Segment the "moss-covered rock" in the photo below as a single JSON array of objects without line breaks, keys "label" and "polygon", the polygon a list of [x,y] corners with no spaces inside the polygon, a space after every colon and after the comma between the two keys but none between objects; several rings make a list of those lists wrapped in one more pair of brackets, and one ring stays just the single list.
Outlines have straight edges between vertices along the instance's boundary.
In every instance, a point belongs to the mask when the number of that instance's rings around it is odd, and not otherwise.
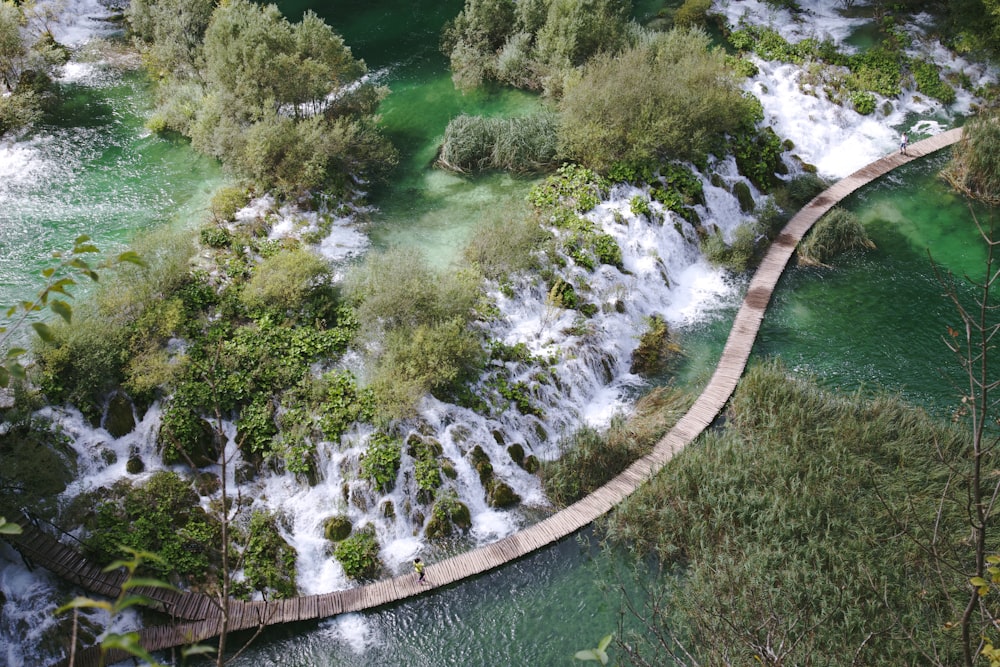
[{"label": "moss-covered rock", "polygon": [[488,482],[493,476],[493,467],[489,457],[480,445],[476,445],[473,449],[470,454],[471,463],[478,473],[481,482],[485,487]]},{"label": "moss-covered rock", "polygon": [[523,446],[518,443],[514,443],[507,448],[507,451],[512,460],[518,465],[523,467],[523,465],[525,454]]},{"label": "moss-covered rock", "polygon": [[346,515],[333,515],[324,520],[323,525],[323,532],[326,539],[332,542],[338,542],[348,537],[352,530],[352,524],[350,520]]},{"label": "moss-covered rock", "polygon": [[663,373],[670,361],[676,357],[680,352],[679,346],[671,340],[670,333],[665,320],[657,314],[648,319],[648,330],[641,336],[639,344],[632,355],[631,372],[644,376],[650,376]]},{"label": "moss-covered rock", "polygon": [[454,464],[449,458],[445,458],[440,461],[441,467],[441,472],[448,478],[452,480],[457,479],[458,474]]},{"label": "moss-covered rock", "polygon": [[455,531],[465,532],[469,530],[472,524],[470,511],[467,505],[459,501],[454,491],[448,491],[440,495],[431,512],[431,517],[425,528],[425,534],[427,538],[432,539],[451,536]]},{"label": "moss-covered rock", "polygon": [[733,191],[739,203],[741,211],[748,213],[753,211],[755,207],[755,203],[749,186],[745,183],[741,181],[734,184]]},{"label": "moss-covered rock", "polygon": [[145,465],[141,457],[133,455],[129,457],[126,463],[126,470],[129,475],[138,475],[145,471]]},{"label": "moss-covered rock", "polygon": [[498,508],[507,508],[521,503],[521,497],[506,483],[500,480],[494,479],[488,488],[487,501],[490,506]]},{"label": "moss-covered rock", "polygon": [[108,405],[104,421],[104,428],[111,436],[117,439],[131,432],[135,429],[136,423],[132,403],[129,398],[120,392],[116,392],[110,399]]},{"label": "moss-covered rock", "polygon": [[541,465],[539,459],[534,455],[533,454],[526,456],[524,463],[522,467],[525,471],[531,474],[535,474],[540,469]]}]

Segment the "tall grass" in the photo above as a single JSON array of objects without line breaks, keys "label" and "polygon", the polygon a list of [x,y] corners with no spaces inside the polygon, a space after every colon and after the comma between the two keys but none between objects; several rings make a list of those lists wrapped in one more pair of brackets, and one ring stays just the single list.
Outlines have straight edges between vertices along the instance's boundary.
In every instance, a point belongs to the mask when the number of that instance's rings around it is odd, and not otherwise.
[{"label": "tall grass", "polygon": [[461,115],[453,119],[446,128],[444,141],[439,153],[438,164],[453,171],[470,171],[495,169],[519,172],[544,170],[554,167],[556,163],[558,120],[554,113],[544,112],[526,116],[507,118],[490,118],[478,116]]},{"label": "tall grass", "polygon": [[856,215],[837,206],[823,216],[810,231],[808,235],[798,246],[799,265],[823,265],[839,254],[852,250],[874,249],[875,245],[870,239],[864,227]]},{"label": "tall grass", "polygon": [[655,444],[684,413],[692,401],[690,396],[673,387],[658,387],[638,401],[634,412],[627,419],[621,415],[614,417],[608,429],[602,433],[590,427],[584,427],[562,442],[561,447],[564,453],[558,460],[543,463],[541,474],[544,487],[549,498],[559,505],[568,505],[597,489],[622,471],[633,462],[651,451]]},{"label": "tall grass", "polygon": [[[958,664],[944,633],[945,624],[962,612],[949,606],[948,595],[967,588],[967,581],[951,574],[939,579],[930,553],[914,541],[937,539],[935,548],[950,553],[960,547],[967,530],[961,506],[963,492],[951,489],[949,465],[958,465],[968,437],[949,424],[934,423],[926,414],[892,397],[835,396],[771,363],[751,366],[733,397],[723,432],[710,432],[675,458],[658,476],[618,507],[605,523],[610,542],[630,546],[638,555],[654,554],[666,565],[684,565],[685,576],[679,580],[663,578],[659,593],[668,597],[665,609],[682,611],[690,647],[701,664],[751,664],[768,641],[786,651],[784,661],[764,664],[811,664],[856,665],[926,664],[920,653],[936,641],[944,664]],[[624,638],[655,652],[649,642],[669,637],[679,625],[659,611],[642,636]]]},{"label": "tall grass", "polygon": [[953,147],[952,159],[941,174],[956,190],[968,196],[994,206],[1000,205],[1000,138],[1000,116],[995,112],[989,112],[971,119],[965,126],[962,140]]}]

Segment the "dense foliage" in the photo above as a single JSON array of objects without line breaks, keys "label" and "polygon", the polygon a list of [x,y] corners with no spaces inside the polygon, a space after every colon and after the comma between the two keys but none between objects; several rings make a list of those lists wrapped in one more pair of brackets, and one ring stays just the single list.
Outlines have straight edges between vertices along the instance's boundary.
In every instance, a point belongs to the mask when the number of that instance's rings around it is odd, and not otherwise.
[{"label": "dense foliage", "polygon": [[2,0],[0,4],[0,135],[25,127],[38,119],[49,101],[53,98],[52,79],[55,69],[69,60],[69,51],[54,40],[53,36],[36,12],[33,4]]},{"label": "dense foliage", "polygon": [[626,45],[633,30],[627,19],[630,2],[624,0],[467,0],[463,10],[444,30],[442,48],[450,59],[453,79],[459,88],[471,89],[490,79],[514,86],[558,94],[568,72],[601,51],[614,52]]},{"label": "dense foliage", "polygon": [[965,125],[962,139],[952,149],[952,159],[943,171],[942,176],[957,190],[970,197],[994,206],[1000,204],[1000,133],[1000,116],[995,112],[986,112],[969,120]]},{"label": "dense foliage", "polygon": [[627,651],[656,663],[666,647],[685,645],[701,664],[753,664],[755,655],[766,656],[765,664],[814,664],[814,656],[824,656],[823,664],[874,665],[925,664],[925,652],[933,651],[943,665],[960,663],[946,629],[962,612],[950,604],[948,596],[968,589],[961,577],[941,577],[927,544],[944,553],[959,548],[965,534],[961,498],[965,492],[950,488],[951,469],[959,465],[968,440],[952,426],[932,422],[926,415],[891,398],[836,397],[770,363],[753,366],[743,378],[728,410],[725,431],[707,434],[613,512],[607,526],[611,539],[641,554],[655,554],[666,566],[684,565],[683,577],[661,579],[662,588],[650,598],[657,606],[645,609],[648,633],[622,638]]},{"label": "dense foliage", "polygon": [[720,49],[711,49],[708,35],[698,30],[676,30],[653,36],[617,55],[601,54],[594,57],[568,83],[561,104],[560,152],[596,170],[605,170],[620,161],[639,163],[672,159],[702,161],[711,150],[722,148],[725,134],[735,132],[754,111],[739,90],[737,80]]},{"label": "dense foliage", "polygon": [[159,105],[149,126],[158,131],[174,130],[190,137],[196,149],[221,159],[228,167],[262,187],[289,196],[313,189],[345,186],[347,175],[379,176],[394,164],[395,155],[376,127],[374,110],[383,93],[361,79],[366,70],[338,35],[315,14],[307,11],[300,22],[292,24],[272,5],[263,6],[244,0],[236,0],[218,5],[202,0],[141,0],[130,5],[126,15],[137,42],[147,51],[151,67],[161,75]]}]

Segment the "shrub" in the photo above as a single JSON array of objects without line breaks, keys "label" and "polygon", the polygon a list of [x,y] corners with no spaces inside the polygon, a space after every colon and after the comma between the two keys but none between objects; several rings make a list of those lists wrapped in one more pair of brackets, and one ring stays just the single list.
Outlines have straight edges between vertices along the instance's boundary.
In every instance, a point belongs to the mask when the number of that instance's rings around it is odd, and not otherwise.
[{"label": "shrub", "polygon": [[807,236],[798,246],[799,264],[824,264],[840,253],[851,250],[874,249],[874,244],[869,238],[866,231],[856,215],[847,210],[836,207],[827,212],[813,227]]},{"label": "shrub", "polygon": [[869,115],[875,112],[877,102],[875,97],[871,92],[865,91],[855,91],[850,96],[851,102],[854,108],[859,114],[865,115]]},{"label": "shrub", "polygon": [[935,64],[922,60],[912,60],[909,65],[916,81],[918,91],[947,105],[954,103],[956,96],[955,90],[947,83],[941,80],[939,69]]},{"label": "shrub", "polygon": [[707,20],[707,14],[711,7],[711,0],[685,0],[683,4],[678,8],[674,15],[674,23],[681,27],[686,27],[705,24]]},{"label": "shrub", "polygon": [[353,579],[363,580],[377,578],[383,566],[379,556],[379,544],[375,535],[374,525],[368,524],[337,544],[334,551],[335,558],[341,563],[347,576]]},{"label": "shrub", "polygon": [[376,489],[386,493],[392,490],[395,485],[397,476],[401,461],[402,442],[382,432],[376,432],[370,437],[368,445],[361,459],[361,476],[370,481]]},{"label": "shrub", "polygon": [[651,213],[649,206],[649,201],[644,195],[635,195],[630,200],[630,210],[633,215],[640,215],[648,217]]},{"label": "shrub", "polygon": [[503,219],[481,221],[472,235],[463,251],[463,257],[469,264],[473,265],[484,278],[500,281],[519,271],[524,271],[537,266],[538,262],[537,252],[550,235],[535,219],[526,215],[520,216],[516,213],[505,214]]},{"label": "shrub", "polygon": [[125,547],[157,553],[163,561],[149,561],[148,568],[161,575],[168,575],[174,572],[203,580],[216,558],[220,536],[218,525],[200,506],[198,497],[189,482],[173,472],[155,472],[142,486],[131,486],[126,483],[117,484],[112,491],[112,499],[99,504],[88,526],[91,532],[84,540],[85,553],[100,563],[126,557]]},{"label": "shrub", "polygon": [[749,110],[721,49],[710,49],[708,36],[701,31],[674,29],[615,55],[603,54],[595,57],[584,66],[580,74],[569,81],[561,104],[560,153],[603,172],[619,161],[640,163],[651,160],[679,159],[699,161],[722,141],[725,134],[736,130]]},{"label": "shrub", "polygon": [[280,536],[275,515],[267,512],[254,511],[250,519],[248,540],[243,553],[244,574],[245,578],[243,584],[264,594],[266,599],[285,599],[295,597],[297,592],[295,563],[296,559],[296,551]]},{"label": "shrub", "polygon": [[748,224],[742,224],[734,231],[734,238],[732,244],[726,244],[720,230],[704,238],[701,243],[701,249],[706,258],[710,263],[727,268],[732,271],[739,273],[746,271],[752,264],[755,254],[756,229],[754,225]]},{"label": "shrub", "polygon": [[260,311],[276,311],[282,313],[297,313],[303,306],[311,292],[330,278],[330,269],[326,262],[309,250],[298,248],[279,252],[256,265],[251,278],[242,291],[241,298],[248,309]]},{"label": "shrub", "polygon": [[250,199],[249,194],[245,188],[233,186],[225,186],[218,189],[212,197],[210,204],[210,211],[215,220],[219,222],[233,220],[236,212],[245,207],[248,203]]}]

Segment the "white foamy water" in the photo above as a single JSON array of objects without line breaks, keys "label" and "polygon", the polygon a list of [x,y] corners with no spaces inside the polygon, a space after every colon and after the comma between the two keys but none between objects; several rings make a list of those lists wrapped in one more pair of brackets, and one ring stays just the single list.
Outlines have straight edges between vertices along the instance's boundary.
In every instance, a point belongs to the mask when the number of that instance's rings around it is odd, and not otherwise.
[{"label": "white foamy water", "polygon": [[[866,116],[857,113],[849,106],[841,106],[830,101],[821,87],[807,83],[807,69],[800,65],[767,61],[753,57],[760,70],[745,86],[763,103],[767,123],[783,138],[791,139],[796,146],[792,152],[806,163],[816,166],[820,175],[829,178],[841,178],[897,148],[902,131],[909,133],[911,142],[948,129],[959,115],[967,114],[977,101],[971,91],[958,88],[956,103],[946,106],[908,88],[896,99],[887,99],[877,95],[876,113]],[[845,42],[867,20],[842,16],[842,4],[836,0],[802,0],[800,14],[773,8],[758,0],[716,0],[712,10],[723,14],[730,26],[736,28],[742,23],[773,28],[789,41],[796,42],[806,38],[830,39],[843,51],[850,53],[857,50]],[[969,77],[973,88],[996,79],[996,74],[991,67],[972,63],[952,53],[937,41],[928,37],[920,21],[906,26],[913,43],[906,54],[939,64],[944,75],[962,73]]]}]

